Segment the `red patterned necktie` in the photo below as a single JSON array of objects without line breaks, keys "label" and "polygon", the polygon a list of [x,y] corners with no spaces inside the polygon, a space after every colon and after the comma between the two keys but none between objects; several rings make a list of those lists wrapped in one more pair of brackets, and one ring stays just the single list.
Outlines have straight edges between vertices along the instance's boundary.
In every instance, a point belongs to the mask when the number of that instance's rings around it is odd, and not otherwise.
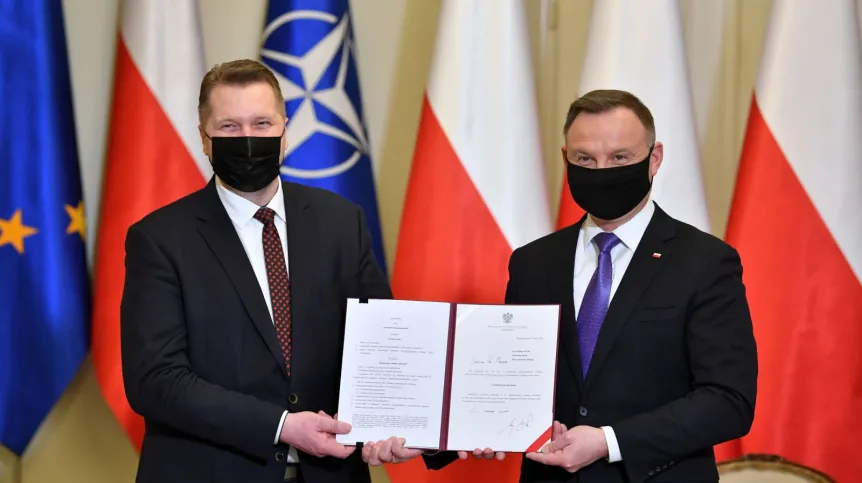
[{"label": "red patterned necktie", "polygon": [[291,372],[291,320],[290,297],[290,283],[286,267],[284,254],[280,238],[274,222],[275,212],[271,208],[263,207],[257,211],[254,217],[264,225],[262,235],[265,263],[270,294],[274,327],[286,361],[286,366],[288,377]]}]

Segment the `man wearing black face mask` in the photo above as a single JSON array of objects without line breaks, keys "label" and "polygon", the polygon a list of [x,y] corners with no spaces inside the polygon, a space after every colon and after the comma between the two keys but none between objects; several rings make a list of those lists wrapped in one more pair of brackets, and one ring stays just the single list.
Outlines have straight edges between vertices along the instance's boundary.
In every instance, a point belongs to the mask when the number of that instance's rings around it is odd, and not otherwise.
[{"label": "man wearing black face mask", "polygon": [[562,318],[556,388],[554,441],[538,453],[525,455],[521,482],[636,483],[651,480],[666,482],[718,481],[712,446],[747,434],[753,421],[757,374],[756,350],[738,253],[724,242],[670,217],[650,197],[651,183],[662,163],[663,145],[655,140],[655,127],[649,110],[630,92],[592,91],[571,104],[564,128],[565,142],[562,152],[573,199],[588,213],[579,222],[516,250],[511,257],[507,304],[562,304]]},{"label": "man wearing black face mask", "polygon": [[137,478],[137,482],[244,482],[369,483],[370,475],[358,452],[335,442],[334,434],[349,432],[350,424],[334,420],[341,367],[344,315],[347,297],[392,298],[388,283],[374,257],[362,209],[331,192],[279,181],[279,171],[287,145],[284,100],[275,76],[259,62],[241,60],[216,66],[203,78],[199,101],[200,131],[203,149],[216,173],[205,188],[158,210],[131,227],[126,240],[126,279],[121,310],[123,375],[129,404],[147,421]]}]

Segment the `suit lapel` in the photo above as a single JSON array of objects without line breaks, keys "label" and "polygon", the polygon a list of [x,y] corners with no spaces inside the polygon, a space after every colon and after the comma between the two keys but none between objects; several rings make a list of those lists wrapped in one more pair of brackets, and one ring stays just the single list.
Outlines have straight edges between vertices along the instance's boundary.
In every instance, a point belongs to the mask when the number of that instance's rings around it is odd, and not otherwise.
[{"label": "suit lapel", "polygon": [[549,289],[552,296],[551,300],[560,301],[562,305],[560,334],[563,342],[564,355],[571,370],[575,375],[580,391],[583,385],[583,378],[581,368],[579,346],[574,303],[574,265],[577,248],[578,237],[583,218],[578,223],[565,229],[559,245],[554,251],[560,252],[548,258],[554,262],[549,271]]},{"label": "suit lapel", "polygon": [[202,222],[198,230],[229,277],[247,312],[271,353],[277,360],[286,377],[285,360],[274,330],[272,319],[267,308],[265,299],[247,255],[233,225],[218,196],[213,178],[205,189],[205,208],[200,217]]},{"label": "suit lapel", "polygon": [[316,226],[308,209],[307,199],[303,197],[299,187],[290,183],[282,183],[285,201],[291,305],[292,361],[292,373],[294,378],[302,368],[296,364],[296,360],[308,360],[300,356],[304,346],[300,343],[308,333],[308,321],[313,319],[311,307],[315,286],[315,264],[317,243],[315,239]]},{"label": "suit lapel", "polygon": [[[588,389],[612,347],[615,339],[629,318],[632,311],[650,284],[654,277],[666,263],[672,252],[672,244],[668,243],[674,236],[675,230],[672,219],[656,205],[654,214],[613,297],[601,328],[587,374],[584,389]],[[661,254],[659,258],[653,257],[654,252]]]}]

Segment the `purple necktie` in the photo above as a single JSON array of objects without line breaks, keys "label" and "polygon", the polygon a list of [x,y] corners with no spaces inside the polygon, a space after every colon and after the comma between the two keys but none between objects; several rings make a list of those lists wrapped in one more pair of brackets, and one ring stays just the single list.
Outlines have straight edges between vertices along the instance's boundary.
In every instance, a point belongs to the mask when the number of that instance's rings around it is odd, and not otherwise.
[{"label": "purple necktie", "polygon": [[613,275],[611,255],[611,250],[621,241],[614,233],[600,233],[594,237],[593,241],[599,249],[598,262],[597,267],[590,281],[583,298],[577,320],[580,354],[583,375],[585,378],[593,354],[600,329],[608,309]]}]

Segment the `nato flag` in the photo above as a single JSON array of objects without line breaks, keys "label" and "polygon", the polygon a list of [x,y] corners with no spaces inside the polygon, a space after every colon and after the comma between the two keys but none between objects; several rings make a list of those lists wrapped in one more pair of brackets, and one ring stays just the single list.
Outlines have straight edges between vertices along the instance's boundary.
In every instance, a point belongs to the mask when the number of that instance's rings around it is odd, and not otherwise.
[{"label": "nato flag", "polygon": [[364,122],[355,56],[355,44],[348,0],[270,0],[262,41],[262,62],[275,72],[283,91],[289,121],[287,127],[288,153],[282,168],[282,179],[333,191],[361,206],[367,218],[376,257],[385,274],[386,269],[368,137]]},{"label": "nato flag", "polygon": [[3,134],[0,144],[0,443],[16,454],[22,453],[43,420],[75,375],[88,349],[88,325],[89,293],[85,246],[85,225],[61,1],[56,0],[13,0],[0,3],[0,130]]}]

